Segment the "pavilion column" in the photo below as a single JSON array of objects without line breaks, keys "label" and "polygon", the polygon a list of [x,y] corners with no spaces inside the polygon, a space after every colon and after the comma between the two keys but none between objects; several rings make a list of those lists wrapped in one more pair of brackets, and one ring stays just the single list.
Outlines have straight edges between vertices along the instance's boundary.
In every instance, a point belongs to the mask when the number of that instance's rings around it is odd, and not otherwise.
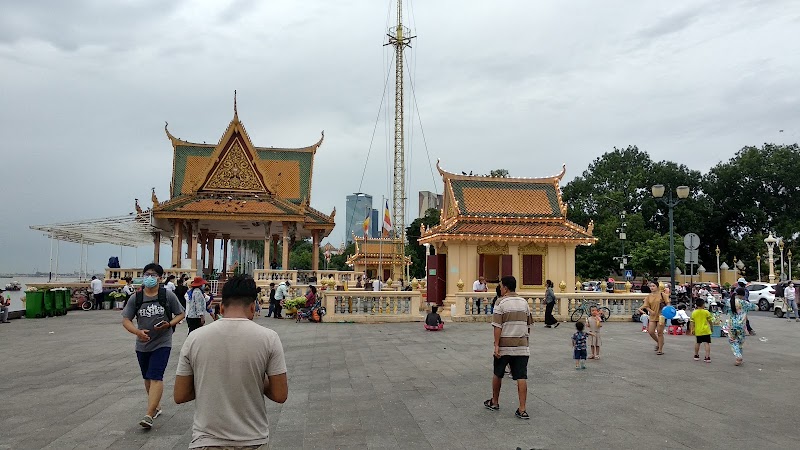
[{"label": "pavilion column", "polygon": [[264,224],[265,230],[264,240],[263,263],[263,269],[269,269],[271,260],[270,259],[270,255],[271,235],[270,237],[271,222],[267,222]]},{"label": "pavilion column", "polygon": [[315,229],[312,233],[312,243],[313,247],[312,252],[312,271],[319,271],[319,231]]},{"label": "pavilion column", "polygon": [[187,256],[190,261],[190,269],[196,272],[197,266],[197,260],[196,256],[197,244],[195,236],[195,228],[192,221],[188,221],[186,225],[187,231],[186,242],[187,240]]},{"label": "pavilion column", "polygon": [[175,268],[180,267],[181,263],[183,234],[183,225],[181,219],[173,219],[173,229],[172,252],[172,267]]},{"label": "pavilion column", "polygon": [[282,258],[282,266],[283,270],[288,270],[289,258],[289,239],[290,241],[289,232],[289,222],[283,222],[282,225],[283,225]]},{"label": "pavilion column", "polygon": [[271,252],[273,256],[273,258],[276,262],[277,264],[277,259],[278,245],[279,237],[277,234],[273,234],[272,237],[272,248]]},{"label": "pavilion column", "polygon": [[160,256],[160,249],[161,237],[160,232],[154,232],[153,234],[154,250],[153,262],[157,264],[159,264]]},{"label": "pavilion column", "polygon": [[214,272],[215,252],[215,247],[216,233],[210,233],[207,235],[207,239],[208,261],[208,270],[210,274]]},{"label": "pavilion column", "polygon": [[200,264],[201,273],[205,276],[207,268],[206,262],[207,263],[206,251],[207,247],[207,229],[200,229],[198,235],[198,243],[200,247],[200,252],[201,266]]},{"label": "pavilion column", "polygon": [[230,235],[226,234],[222,235],[223,250],[222,269],[220,279],[224,280],[227,279],[227,255],[228,243]]}]

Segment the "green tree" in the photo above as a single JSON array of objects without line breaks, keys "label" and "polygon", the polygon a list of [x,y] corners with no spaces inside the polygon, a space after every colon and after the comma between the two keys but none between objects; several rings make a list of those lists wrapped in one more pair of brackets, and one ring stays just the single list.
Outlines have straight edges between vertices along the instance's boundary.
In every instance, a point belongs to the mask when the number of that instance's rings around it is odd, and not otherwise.
[{"label": "green tree", "polygon": [[712,212],[707,218],[708,225],[721,249],[723,259],[730,263],[735,255],[743,260],[747,267],[751,268],[750,277],[757,272],[755,255],[767,251],[763,239],[771,231],[777,236],[784,237],[788,248],[795,248],[800,222],[800,150],[797,144],[786,145],[764,144],[761,148],[750,146],[742,148],[731,159],[712,168],[703,180],[703,190],[710,200]]},{"label": "green tree", "polygon": [[343,271],[352,270],[352,268],[348,266],[346,262],[348,258],[355,254],[355,243],[350,243],[345,249],[343,253],[336,255],[331,255],[330,261],[328,265],[328,270],[336,270]]},{"label": "green tree", "polygon": [[432,227],[440,223],[440,210],[433,208],[426,210],[424,217],[415,219],[406,229],[407,242],[406,251],[406,255],[411,257],[412,264],[410,270],[411,277],[420,278],[425,275],[425,247],[417,242],[420,237],[420,226]]},{"label": "green tree", "polygon": [[[664,184],[671,190],[680,185],[690,186],[694,195],[674,210],[675,233],[679,236],[692,230],[703,237],[705,220],[709,213],[709,203],[700,188],[702,176],[700,172],[691,170],[686,166],[667,161],[654,162],[647,153],[633,145],[623,149],[616,148],[594,160],[586,170],[563,188],[563,197],[568,205],[568,216],[572,221],[585,225],[591,220],[595,222],[594,234],[599,240],[597,244],[589,247],[579,247],[576,253],[576,269],[579,276],[595,278],[604,276],[619,269],[619,261],[613,258],[621,256],[622,251],[617,230],[621,224],[620,213],[626,211],[626,248],[630,249],[638,243],[668,232],[667,208],[652,197],[651,187],[656,184]],[[708,242],[704,242],[706,255],[710,251]]]},{"label": "green tree", "polygon": [[649,277],[654,276],[668,276],[670,271],[670,248],[668,235],[655,235],[653,237],[635,245],[631,252],[632,262],[632,266],[638,275]]}]

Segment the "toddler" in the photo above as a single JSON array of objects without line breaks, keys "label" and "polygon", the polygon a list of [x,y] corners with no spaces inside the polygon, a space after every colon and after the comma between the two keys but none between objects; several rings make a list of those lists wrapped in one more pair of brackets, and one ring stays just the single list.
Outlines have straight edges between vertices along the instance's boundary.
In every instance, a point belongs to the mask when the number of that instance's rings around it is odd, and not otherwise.
[{"label": "toddler", "polygon": [[591,348],[591,354],[588,359],[600,359],[600,347],[601,343],[599,333],[602,326],[602,319],[600,315],[600,312],[597,307],[593,306],[590,308],[591,314],[587,321],[587,323],[589,330],[588,334],[589,336],[589,345]]},{"label": "toddler", "polygon": [[572,337],[573,355],[576,365],[575,370],[585,369],[585,361],[587,358],[587,335],[584,331],[584,324],[581,320],[576,323],[576,333],[574,333]]}]

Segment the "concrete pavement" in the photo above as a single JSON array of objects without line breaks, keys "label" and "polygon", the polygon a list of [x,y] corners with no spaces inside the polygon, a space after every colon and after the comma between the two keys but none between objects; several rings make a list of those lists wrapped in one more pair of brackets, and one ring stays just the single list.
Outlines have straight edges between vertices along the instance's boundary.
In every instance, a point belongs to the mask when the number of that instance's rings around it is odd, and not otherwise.
[{"label": "concrete pavement", "polygon": [[[448,323],[444,332],[423,332],[419,323],[371,324],[315,324],[260,318],[256,321],[277,331],[283,341],[287,359],[290,393],[285,405],[268,403],[272,448],[433,448],[442,449],[523,448],[790,448],[796,444],[797,406],[797,375],[800,371],[800,325],[757,312],[750,320],[760,335],[747,339],[744,367],[735,367],[726,339],[713,339],[711,364],[692,361],[693,336],[667,336],[666,355],[655,356],[651,340],[634,323],[608,323],[604,329],[601,361],[588,361],[588,370],[574,371],[569,340],[575,325],[563,322],[558,329],[546,329],[536,323],[531,341],[528,408],[531,421],[515,419],[516,389],[512,380],[505,379],[498,413],[486,410],[481,403],[490,396],[492,337],[488,323]],[[71,449],[75,448],[152,449],[187,448],[190,438],[194,403],[177,406],[171,401],[177,353],[185,337],[186,325],[179,326],[165,382],[164,413],[149,433],[136,425],[145,410],[145,396],[133,349],[134,337],[122,329],[118,311],[71,311],[66,317],[16,320],[0,326],[0,449]]]}]

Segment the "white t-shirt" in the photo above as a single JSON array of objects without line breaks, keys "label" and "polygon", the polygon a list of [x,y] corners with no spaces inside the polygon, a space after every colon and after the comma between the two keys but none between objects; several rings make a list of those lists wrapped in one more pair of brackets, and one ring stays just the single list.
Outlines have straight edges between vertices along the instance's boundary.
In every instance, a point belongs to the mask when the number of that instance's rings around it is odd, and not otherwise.
[{"label": "white t-shirt", "polygon": [[99,279],[95,279],[91,281],[90,286],[93,294],[101,294],[103,291],[103,282]]},{"label": "white t-shirt", "polygon": [[382,289],[382,282],[379,280],[377,279],[373,281],[373,291],[381,291]]},{"label": "white t-shirt", "polygon": [[122,293],[129,297],[131,295],[135,292],[135,291],[132,285],[125,285],[122,289]]},{"label": "white t-shirt", "polygon": [[173,282],[169,281],[165,286],[165,289],[170,290],[168,291],[174,292],[176,288],[176,286]]},{"label": "white t-shirt", "polygon": [[690,319],[689,317],[684,310],[677,310],[676,313],[675,319],[678,319],[683,320],[688,322]]},{"label": "white t-shirt", "polygon": [[213,446],[259,446],[268,443],[269,425],[263,387],[264,377],[287,373],[282,345],[278,333],[247,319],[223,318],[193,331],[187,338],[181,349],[177,370],[177,376],[194,376],[195,410],[190,448]]},{"label": "white t-shirt", "polygon": [[479,282],[481,281],[477,280],[473,283],[473,291],[476,292],[483,292],[487,291],[487,287],[485,283],[481,283]]}]

